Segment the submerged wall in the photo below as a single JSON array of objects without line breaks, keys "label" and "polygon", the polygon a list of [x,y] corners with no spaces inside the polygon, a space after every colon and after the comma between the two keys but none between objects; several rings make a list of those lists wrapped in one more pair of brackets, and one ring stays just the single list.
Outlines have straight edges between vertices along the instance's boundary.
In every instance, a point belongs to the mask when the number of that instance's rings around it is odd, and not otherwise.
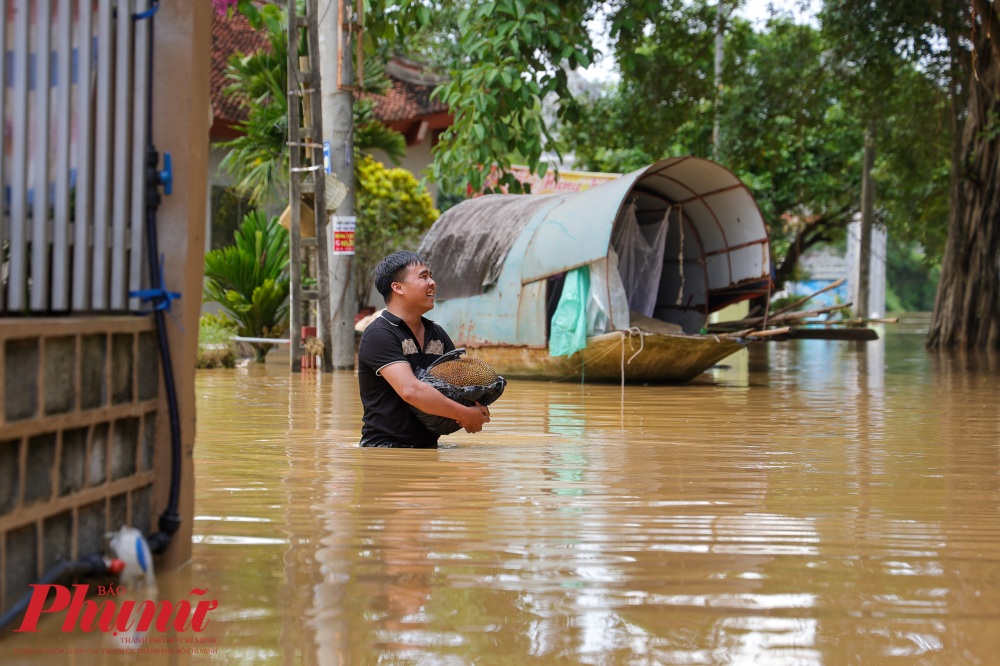
[{"label": "submerged wall", "polygon": [[[32,303],[31,312],[12,305],[0,319],[0,613],[7,609],[44,573],[57,563],[104,550],[106,532],[131,524],[147,534],[157,531],[157,518],[167,505],[171,472],[170,429],[154,319],[128,313],[129,305],[96,313],[97,305],[72,313],[47,310]],[[164,197],[156,218],[165,289],[183,295],[173,303],[166,327],[179,404],[182,457],[179,512],[182,522],[167,551],[154,559],[158,571],[178,569],[190,560],[194,493],[193,458],[195,427],[194,381],[205,239],[207,140],[210,122],[209,85],[212,4],[193,0],[164,3],[156,14],[153,72],[153,140],[159,151],[172,153],[173,193]],[[65,259],[52,253],[52,268],[66,269]],[[21,210],[16,222],[23,226],[27,215]],[[55,222],[66,227],[67,212]]]},{"label": "submerged wall", "polygon": [[104,534],[129,524],[148,534],[155,525],[154,514],[163,502],[154,502],[170,479],[156,459],[158,424],[165,424],[160,402],[160,375],[152,318],[126,317],[0,320],[0,350],[2,370],[0,428],[0,594],[7,609],[45,572],[60,562],[104,551]]}]

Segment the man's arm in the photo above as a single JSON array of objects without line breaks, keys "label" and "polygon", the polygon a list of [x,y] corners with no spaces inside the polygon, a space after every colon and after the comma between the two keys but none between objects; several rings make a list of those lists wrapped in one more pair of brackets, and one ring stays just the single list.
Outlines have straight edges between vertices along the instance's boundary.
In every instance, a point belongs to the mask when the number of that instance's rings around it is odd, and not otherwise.
[{"label": "man's arm", "polygon": [[426,413],[455,420],[469,433],[479,432],[485,423],[490,421],[488,408],[484,406],[467,407],[448,398],[429,385],[416,379],[409,364],[405,362],[398,362],[383,367],[380,373],[404,401]]}]

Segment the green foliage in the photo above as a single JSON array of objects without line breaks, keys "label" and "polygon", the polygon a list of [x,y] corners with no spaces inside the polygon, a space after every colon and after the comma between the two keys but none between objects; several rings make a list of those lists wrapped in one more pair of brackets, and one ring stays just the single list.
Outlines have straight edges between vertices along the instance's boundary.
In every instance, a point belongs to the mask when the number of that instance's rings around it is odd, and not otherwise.
[{"label": "green foliage", "polygon": [[404,249],[415,249],[421,237],[439,216],[429,195],[411,173],[403,169],[388,169],[368,155],[357,164],[356,214],[357,218],[355,244],[356,295],[359,305],[365,305],[371,288],[373,270],[382,258],[393,251]]},{"label": "green foliage", "polygon": [[[774,17],[760,30],[734,17],[727,19],[722,98],[713,87],[716,2],[673,0],[646,7],[632,18],[638,22],[616,44],[616,54],[624,72],[621,82],[583,105],[580,122],[560,126],[560,140],[590,170],[627,172],[668,156],[693,154],[716,159],[732,169],[751,188],[769,228],[778,283],[793,278],[799,257],[813,245],[842,242],[845,226],[860,208],[861,162],[865,127],[876,117],[879,151],[874,174],[877,182],[877,214],[890,233],[919,241],[933,254],[941,250],[946,219],[950,126],[941,119],[946,102],[937,73],[908,59],[907,50],[881,51],[877,62],[869,53],[860,64],[843,53],[844,35]],[[717,108],[721,145],[710,142]],[[878,104],[864,104],[873,95],[881,98]],[[872,93],[880,85],[889,89]]]},{"label": "green foliage", "polygon": [[236,332],[232,326],[221,319],[210,314],[203,314],[199,320],[199,346],[196,365],[197,368],[216,368],[221,367],[230,368],[235,367],[236,355],[231,339]]},{"label": "green foliage", "polygon": [[540,161],[544,144],[556,145],[541,115],[541,100],[550,93],[556,97],[559,118],[568,121],[576,120],[578,104],[570,92],[565,68],[587,67],[595,55],[585,26],[598,3],[575,0],[505,0],[478,2],[447,2],[431,5],[411,0],[372,2],[366,20],[366,33],[373,48],[384,42],[395,46],[406,41],[419,51],[444,54],[451,79],[437,88],[435,95],[450,107],[455,123],[441,135],[430,176],[448,191],[464,190],[468,184],[475,190],[480,190],[493,164],[500,170],[500,183],[519,193],[522,187],[508,171],[515,156],[543,175],[548,166]]},{"label": "green foliage", "polygon": [[890,236],[887,251],[886,280],[887,289],[886,301],[887,311],[928,312],[934,309],[937,284],[940,277],[941,267],[916,243],[902,242]]},{"label": "green foliage", "polygon": [[[205,282],[203,301],[220,303],[226,312],[220,319],[223,323],[232,327],[243,337],[279,338],[287,328],[289,285],[288,267],[289,261],[288,232],[279,224],[277,216],[268,221],[263,211],[254,211],[246,216],[240,229],[234,236],[235,244],[208,253],[205,258]],[[254,343],[258,362],[262,362],[272,345]]]},{"label": "green foliage", "polygon": [[286,143],[287,139],[287,42],[285,13],[276,5],[267,4],[261,7],[254,17],[248,16],[256,28],[265,28],[270,47],[250,54],[237,53],[229,58],[227,77],[233,82],[224,90],[225,94],[238,100],[248,109],[247,119],[239,124],[240,136],[230,141],[216,143],[220,147],[227,148],[228,152],[221,164],[234,178],[234,187],[240,195],[249,196],[253,205],[260,206],[277,202],[287,197],[288,156]]},{"label": "green foliage", "polygon": [[254,209],[248,198],[239,196],[232,187],[213,185],[210,188],[210,214],[211,230],[210,249],[219,249],[231,243],[233,233],[239,228],[246,213]]},{"label": "green foliage", "polygon": [[632,67],[616,88],[586,105],[581,122],[564,127],[560,137],[592,171],[630,171],[667,156],[693,154],[717,159],[735,171],[752,190],[769,227],[775,259],[792,258],[777,271],[779,282],[791,277],[798,256],[816,243],[836,241],[859,204],[860,152],[863,142],[863,127],[847,114],[841,102],[844,95],[843,78],[826,55],[827,46],[820,32],[806,25],[796,25],[786,20],[772,20],[763,31],[755,31],[744,21],[732,19],[728,23],[724,70],[724,96],[719,115],[721,145],[713,148],[711,140],[715,112],[714,67],[715,3],[670,1],[650,16],[654,24],[649,34],[636,36],[630,46]]},{"label": "green foliage", "polygon": [[207,313],[200,316],[199,323],[199,334],[198,338],[199,344],[228,344],[236,333],[235,329],[231,323],[219,317]]},{"label": "green foliage", "polygon": [[[230,58],[227,75],[232,82],[225,90],[225,94],[234,97],[248,108],[248,118],[238,126],[242,136],[215,145],[229,150],[221,165],[234,177],[234,187],[240,194],[249,196],[253,205],[260,206],[285,201],[288,190],[287,101],[288,78],[287,65],[287,17],[285,11],[276,5],[264,3],[254,17],[248,16],[252,24],[266,32],[270,47],[251,54],[237,53]],[[405,141],[402,135],[377,120],[372,112],[378,103],[377,97],[386,93],[392,84],[385,75],[384,63],[377,57],[365,58],[365,79],[361,88],[371,96],[354,101],[354,151],[382,149],[396,165],[405,155]],[[300,55],[306,43],[300,40]]]},{"label": "green foliage", "polygon": [[374,115],[374,110],[378,103],[376,99],[368,96],[354,101],[354,145],[356,158],[360,158],[360,150],[368,151],[376,149],[382,150],[397,167],[406,155],[406,146],[405,139],[402,134],[390,128],[376,119]]},{"label": "green foliage", "polygon": [[865,0],[825,0],[820,18],[833,53],[845,63],[844,71],[856,93],[848,100],[861,117],[878,119],[880,145],[875,177],[879,185],[875,200],[892,239],[917,243],[925,249],[928,261],[935,264],[943,254],[947,230],[949,190],[954,146],[960,139],[972,62],[969,42],[965,37],[971,29],[967,3],[941,3],[919,0],[912,2],[872,3]]},{"label": "green foliage", "polygon": [[[814,245],[842,241],[845,226],[860,206],[860,162],[865,127],[874,127],[878,136],[877,214],[892,236],[919,242],[933,258],[942,250],[946,227],[949,150],[954,131],[955,71],[967,66],[955,44],[969,27],[962,6],[937,3],[873,3],[862,0],[826,0],[819,30],[776,17],[760,30],[730,14],[725,20],[726,49],[722,92],[713,87],[714,36],[718,26],[715,0],[585,0],[371,1],[365,9],[366,49],[384,56],[399,48],[422,55],[451,77],[434,94],[450,106],[455,120],[434,149],[435,160],[430,176],[444,193],[479,190],[493,167],[512,192],[522,188],[507,171],[515,159],[542,176],[549,166],[541,161],[542,149],[573,150],[581,164],[590,170],[627,172],[668,155],[691,154],[713,157],[731,168],[753,189],[770,229],[779,282],[792,276],[799,256]],[[623,75],[620,84],[595,99],[573,99],[565,72],[589,65],[595,54],[585,26],[599,11],[606,16],[606,32]],[[379,145],[395,159],[391,138],[362,121],[355,129],[357,140]],[[550,127],[541,112],[542,98],[555,101],[558,128]],[[721,141],[712,145],[712,127],[718,115]],[[371,118],[370,106],[355,110],[361,119]]]}]

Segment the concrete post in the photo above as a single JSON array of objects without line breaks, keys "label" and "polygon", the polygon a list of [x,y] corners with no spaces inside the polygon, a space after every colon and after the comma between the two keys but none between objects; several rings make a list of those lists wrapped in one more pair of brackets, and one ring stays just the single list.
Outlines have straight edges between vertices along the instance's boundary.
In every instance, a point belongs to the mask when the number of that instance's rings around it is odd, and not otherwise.
[{"label": "concrete post", "polygon": [[717,3],[717,22],[715,40],[714,67],[714,84],[717,94],[714,111],[714,119],[712,139],[713,147],[713,154],[718,160],[719,152],[719,116],[721,109],[722,83],[722,73],[724,57],[724,16],[722,0]]},{"label": "concrete post", "polygon": [[[346,86],[355,83],[351,44],[339,44],[344,35],[338,30],[338,23],[346,23],[346,17],[342,14],[339,22],[337,12],[344,12],[344,4],[337,0],[319,0],[319,41],[322,109],[324,142],[329,142],[331,168],[339,180],[347,186],[347,195],[335,213],[339,216],[355,216],[353,141],[353,93],[349,90],[338,90],[337,82],[338,60],[342,58],[342,81]],[[354,365],[354,315],[356,311],[353,278],[353,256],[332,254],[333,235],[332,230],[327,234],[330,256],[330,267],[332,360],[334,369],[352,369]]]},{"label": "concrete post", "polygon": [[[165,258],[164,272],[165,288],[182,294],[182,298],[174,302],[171,317],[167,318],[168,336],[178,394],[183,453],[179,510],[182,522],[167,551],[157,562],[159,569],[175,569],[190,559],[194,495],[193,452],[195,433],[195,399],[194,382],[203,279],[209,130],[212,116],[209,96],[212,31],[212,4],[201,0],[177,0],[161,4],[154,21],[153,101],[152,118],[154,143],[159,151],[172,153],[173,189],[171,196],[164,196],[157,215],[159,249]],[[154,482],[153,526],[167,504],[170,474],[170,436],[164,392],[161,387],[157,426],[156,469],[164,471]]]}]

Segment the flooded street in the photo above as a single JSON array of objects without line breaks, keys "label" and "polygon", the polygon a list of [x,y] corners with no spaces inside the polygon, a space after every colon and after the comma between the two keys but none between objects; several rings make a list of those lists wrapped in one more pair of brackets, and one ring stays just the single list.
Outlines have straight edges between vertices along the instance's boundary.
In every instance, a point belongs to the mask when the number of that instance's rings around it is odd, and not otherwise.
[{"label": "flooded street", "polygon": [[218,654],[193,658],[195,663],[256,664],[827,664],[994,664],[1000,651],[1000,401],[997,357],[940,357],[925,353],[922,335],[890,332],[886,340],[863,345],[809,340],[761,346],[684,387],[625,387],[593,385],[511,382],[484,433],[450,435],[438,451],[358,449],[361,408],[353,373],[290,375],[278,366],[202,371],[198,378],[197,486],[194,561],[182,574],[162,577],[161,598],[182,598],[190,586],[208,587],[221,604],[205,634],[216,637]]}]

